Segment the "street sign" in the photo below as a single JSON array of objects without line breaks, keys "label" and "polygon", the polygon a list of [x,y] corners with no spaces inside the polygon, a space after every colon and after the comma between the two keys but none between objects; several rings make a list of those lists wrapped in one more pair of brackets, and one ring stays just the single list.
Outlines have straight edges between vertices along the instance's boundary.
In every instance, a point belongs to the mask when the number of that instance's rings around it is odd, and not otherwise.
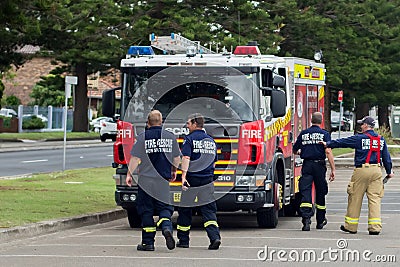
[{"label": "street sign", "polygon": [[338,102],[342,102],[343,100],[343,91],[341,90],[339,91],[338,92]]}]

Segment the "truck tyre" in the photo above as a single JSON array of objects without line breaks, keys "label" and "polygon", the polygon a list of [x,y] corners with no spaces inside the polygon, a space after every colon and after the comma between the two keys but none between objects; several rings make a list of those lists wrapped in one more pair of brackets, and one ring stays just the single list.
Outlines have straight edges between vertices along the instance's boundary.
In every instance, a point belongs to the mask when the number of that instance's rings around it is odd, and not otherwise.
[{"label": "truck tyre", "polygon": [[277,224],[278,224],[279,206],[279,186],[276,182],[274,185],[274,197],[273,201],[274,207],[262,208],[257,209],[257,222],[259,227],[262,228],[276,228]]},{"label": "truck tyre", "polygon": [[288,205],[284,206],[284,215],[290,217],[300,216],[300,209],[301,199],[301,195],[299,192],[295,194],[295,196]]},{"label": "truck tyre", "polygon": [[278,211],[276,208],[272,207],[268,208],[259,208],[257,211],[257,222],[259,227],[262,228],[276,228],[276,227],[278,223]]},{"label": "truck tyre", "polygon": [[137,228],[141,227],[141,219],[137,212],[137,209],[135,208],[130,208],[132,209],[127,209],[128,221],[131,228]]}]

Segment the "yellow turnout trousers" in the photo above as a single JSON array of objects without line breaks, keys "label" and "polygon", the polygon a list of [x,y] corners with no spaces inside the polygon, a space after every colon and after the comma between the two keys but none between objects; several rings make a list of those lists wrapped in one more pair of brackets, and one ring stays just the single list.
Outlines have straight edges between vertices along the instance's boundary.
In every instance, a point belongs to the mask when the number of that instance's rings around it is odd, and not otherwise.
[{"label": "yellow turnout trousers", "polygon": [[357,231],[362,203],[365,192],[368,199],[368,231],[375,232],[380,232],[382,227],[381,220],[381,198],[383,197],[384,193],[381,168],[378,164],[363,164],[362,167],[355,168],[350,182],[347,187],[348,199],[347,213],[345,217],[345,228],[351,231]]}]

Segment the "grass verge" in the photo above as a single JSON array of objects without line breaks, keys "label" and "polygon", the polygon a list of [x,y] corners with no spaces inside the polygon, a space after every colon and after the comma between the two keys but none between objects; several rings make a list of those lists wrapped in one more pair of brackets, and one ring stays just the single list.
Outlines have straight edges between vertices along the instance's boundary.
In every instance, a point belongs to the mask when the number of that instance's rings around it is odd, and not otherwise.
[{"label": "grass verge", "polygon": [[34,175],[29,178],[24,178],[9,180],[0,180],[0,228],[7,228],[41,221],[68,217],[110,210],[116,207],[114,196],[115,184],[112,177],[115,170],[109,166],[104,168],[100,168],[73,170],[43,174]]},{"label": "grass verge", "polygon": [[350,148],[334,148],[333,150],[332,148],[332,152],[334,156],[334,157],[345,154],[354,152],[354,149]]},{"label": "grass verge", "polygon": [[[28,132],[24,133],[0,133],[0,139],[7,140],[18,140],[22,139],[35,140],[63,140],[64,136],[63,132]],[[91,132],[67,132],[67,139],[71,140],[72,139],[96,138],[99,138],[99,133]]]}]

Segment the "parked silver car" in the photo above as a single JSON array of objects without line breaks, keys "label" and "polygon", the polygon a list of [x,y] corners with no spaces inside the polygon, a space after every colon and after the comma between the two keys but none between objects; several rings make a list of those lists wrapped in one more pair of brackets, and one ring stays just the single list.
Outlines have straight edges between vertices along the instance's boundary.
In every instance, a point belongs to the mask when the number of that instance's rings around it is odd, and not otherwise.
[{"label": "parked silver car", "polygon": [[350,131],[351,129],[351,123],[350,119],[347,118],[342,116],[342,119],[340,123],[339,122],[339,118],[340,114],[337,112],[333,112],[332,110],[331,117],[331,131],[338,131],[339,129],[339,124],[340,126],[341,131]]}]

